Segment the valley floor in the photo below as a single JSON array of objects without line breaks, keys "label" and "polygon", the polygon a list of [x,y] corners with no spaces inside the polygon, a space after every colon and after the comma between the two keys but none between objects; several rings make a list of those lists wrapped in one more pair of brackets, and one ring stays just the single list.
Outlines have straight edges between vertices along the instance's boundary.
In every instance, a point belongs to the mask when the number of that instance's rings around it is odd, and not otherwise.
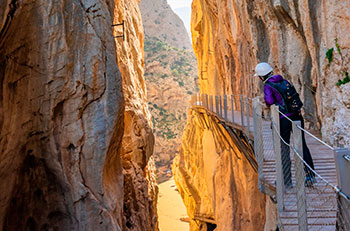
[{"label": "valley floor", "polygon": [[181,197],[176,188],[174,180],[171,179],[163,183],[159,184],[158,212],[159,220],[159,225],[160,231],[185,231],[189,230],[189,224],[180,220],[180,218],[184,218],[187,217],[186,210]]}]

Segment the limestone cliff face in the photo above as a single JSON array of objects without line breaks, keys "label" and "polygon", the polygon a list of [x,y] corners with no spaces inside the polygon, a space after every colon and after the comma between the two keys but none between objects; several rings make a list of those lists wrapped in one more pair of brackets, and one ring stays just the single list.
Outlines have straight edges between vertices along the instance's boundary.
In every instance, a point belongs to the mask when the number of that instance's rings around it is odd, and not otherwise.
[{"label": "limestone cliff face", "polygon": [[[269,62],[274,67],[275,72],[283,75],[294,84],[300,93],[305,105],[304,114],[310,128],[321,128],[323,138],[334,144],[338,143],[350,145],[350,139],[348,135],[350,121],[349,92],[350,84],[346,80],[350,59],[350,42],[348,28],[350,21],[350,2],[338,0],[334,1],[328,0],[315,1],[267,0],[258,1],[202,0],[194,0],[192,4],[192,39],[195,52],[198,59],[200,92],[210,94],[241,94],[253,97],[261,94],[262,83],[259,79],[253,77],[255,64],[262,61]],[[207,139],[213,131],[205,131],[203,123],[199,123],[192,115],[186,127],[183,139],[182,153],[176,158],[174,169],[176,173],[175,179],[183,197],[190,216],[199,211],[203,214],[211,215],[218,223],[218,230],[248,230],[239,228],[241,224],[224,220],[215,212],[216,206],[212,202],[224,197],[220,192],[224,191],[231,198],[237,196],[233,201],[240,210],[250,208],[240,202],[251,199],[239,193],[250,187],[246,175],[232,174],[230,179],[223,174],[221,178],[231,182],[240,181],[243,186],[235,191],[236,186],[214,184],[216,177],[220,175],[224,168],[227,175],[231,168],[238,169],[246,166],[235,159],[223,161],[225,154],[218,155],[216,149],[208,147],[213,139]],[[232,215],[234,221],[247,217],[236,211]],[[230,209],[221,211],[222,216],[230,213]],[[191,223],[192,230],[201,229]],[[224,229],[225,225],[231,225],[231,229]],[[262,230],[250,227],[249,230]],[[208,162],[215,165],[206,166]]]},{"label": "limestone cliff face", "polygon": [[[156,172],[153,155],[154,138],[151,126],[151,115],[148,109],[148,105],[146,95],[146,88],[143,76],[144,72],[144,62],[143,45],[144,35],[141,16],[137,0],[121,0],[116,2],[114,24],[121,23],[124,19],[125,27],[125,41],[122,37],[116,39],[118,58],[118,62],[123,78],[123,91],[125,98],[125,107],[124,120],[125,126],[121,152],[124,180],[124,203],[123,230],[158,230],[156,210],[158,191],[156,183]],[[123,32],[116,26],[114,33],[115,37]]]},{"label": "limestone cliff face", "polygon": [[[350,60],[350,40],[347,26],[350,22],[350,15],[348,11],[350,5],[349,1],[333,0],[309,1],[305,0],[297,1],[282,0],[240,1],[194,0],[192,7],[192,36],[194,48],[199,61],[201,91],[211,94],[218,93],[232,93],[253,96],[259,94],[260,84],[259,80],[253,77],[255,65],[261,61],[266,61],[272,64],[276,73],[280,73],[293,82],[303,99],[305,106],[305,117],[310,127],[321,128],[324,139],[328,139],[333,144],[339,143],[350,145],[350,139],[347,135],[350,128],[348,119],[350,112],[348,92],[350,84],[336,85],[339,79],[344,79]],[[326,57],[327,49],[334,47],[334,60],[329,67]],[[339,46],[341,54],[337,53],[335,38]]]},{"label": "limestone cliff face", "polygon": [[207,230],[207,223],[212,223],[217,225],[216,230],[222,231],[229,230],[245,230],[247,231],[264,230],[265,220],[265,197],[259,190],[257,184],[257,173],[244,155],[253,151],[248,147],[239,148],[235,144],[227,131],[215,120],[204,112],[200,114],[198,111],[190,110],[188,121],[183,137],[182,149],[180,153],[174,160],[173,168],[174,176],[177,186],[186,206],[190,221],[190,231],[203,230]]},{"label": "limestone cliff face", "polygon": [[[153,138],[148,124],[149,119],[142,78],[143,66],[142,26],[137,8],[137,1],[112,1],[88,0],[58,1],[0,0],[0,80],[1,84],[0,101],[0,230],[129,230],[143,230],[143,225],[147,225],[148,230],[157,227],[153,204],[157,189],[153,187],[153,168],[151,158]],[[125,15],[128,31],[125,43],[112,37],[119,31],[113,31],[112,24],[121,20],[121,15]]]}]

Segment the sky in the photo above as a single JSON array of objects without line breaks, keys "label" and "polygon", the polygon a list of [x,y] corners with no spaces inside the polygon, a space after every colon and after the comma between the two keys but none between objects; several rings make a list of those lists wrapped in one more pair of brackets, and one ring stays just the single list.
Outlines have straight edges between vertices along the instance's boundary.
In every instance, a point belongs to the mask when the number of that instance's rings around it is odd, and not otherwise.
[{"label": "sky", "polygon": [[192,1],[193,0],[167,0],[168,4],[170,5],[173,10],[178,8],[187,7],[191,7]]},{"label": "sky", "polygon": [[191,27],[190,23],[191,19],[191,8],[192,0],[167,0],[168,3],[172,9],[181,19],[183,21],[190,39],[191,39]]}]

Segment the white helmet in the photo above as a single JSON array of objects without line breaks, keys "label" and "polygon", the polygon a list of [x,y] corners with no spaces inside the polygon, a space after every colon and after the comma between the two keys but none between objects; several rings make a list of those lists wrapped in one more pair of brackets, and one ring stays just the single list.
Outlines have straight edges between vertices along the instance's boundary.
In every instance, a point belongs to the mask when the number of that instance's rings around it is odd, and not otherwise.
[{"label": "white helmet", "polygon": [[265,76],[271,72],[273,71],[273,69],[268,63],[264,62],[260,63],[255,67],[255,72],[256,72],[255,76]]}]

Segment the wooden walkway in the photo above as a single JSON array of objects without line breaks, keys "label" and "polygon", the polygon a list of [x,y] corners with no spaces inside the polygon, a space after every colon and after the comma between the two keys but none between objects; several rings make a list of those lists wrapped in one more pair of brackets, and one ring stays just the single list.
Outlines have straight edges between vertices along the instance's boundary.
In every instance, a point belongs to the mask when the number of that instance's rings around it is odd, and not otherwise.
[{"label": "wooden walkway", "polygon": [[[325,231],[332,231],[336,230],[336,221],[337,203],[336,194],[332,187],[324,181],[318,177],[316,177],[317,182],[311,187],[306,187],[307,201],[307,207],[308,227],[310,231],[316,230]],[[314,163],[316,172],[328,182],[337,186],[336,168],[334,160],[334,154],[332,150],[320,143],[309,135],[305,134],[306,141],[311,153]],[[264,162],[263,173],[264,179],[270,187],[275,188],[276,175],[275,160],[272,132],[271,126],[271,122],[263,120],[262,126],[263,130]],[[282,226],[282,230],[293,231],[298,230],[298,224],[296,199],[295,174],[293,152],[291,151],[292,168],[293,188],[286,190],[284,197],[284,211],[280,215]],[[232,114],[228,112],[227,120],[228,124],[233,123],[236,128],[240,127],[247,132],[247,128],[243,129],[241,119],[241,113],[236,111],[234,114],[234,123],[232,120]],[[249,137],[253,137],[253,118],[250,118],[250,132]],[[247,121],[245,121],[245,126],[247,126]]]}]

